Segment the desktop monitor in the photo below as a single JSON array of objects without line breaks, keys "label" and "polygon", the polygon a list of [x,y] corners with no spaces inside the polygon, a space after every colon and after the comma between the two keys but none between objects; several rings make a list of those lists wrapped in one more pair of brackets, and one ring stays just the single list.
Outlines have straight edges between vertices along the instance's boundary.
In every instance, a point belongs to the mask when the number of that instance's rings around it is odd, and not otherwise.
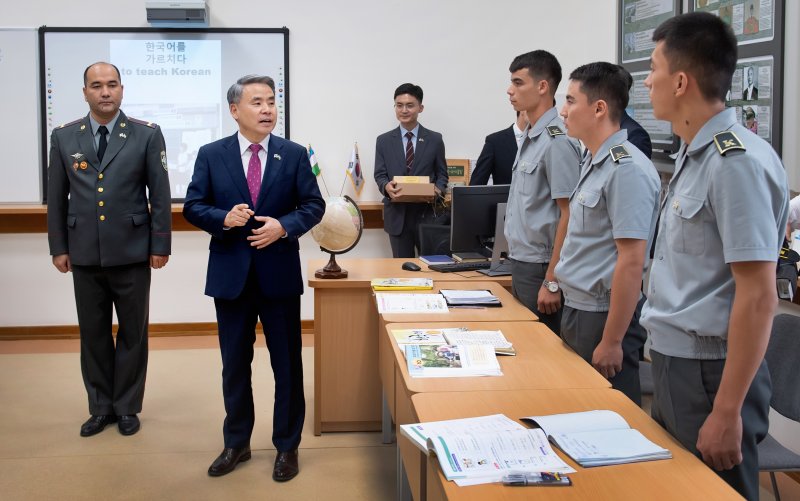
[{"label": "desktop monitor", "polygon": [[508,199],[510,185],[489,185],[485,186],[456,186],[452,188],[451,215],[451,249],[452,253],[477,252],[487,257],[491,257],[496,235],[496,225],[498,210],[498,204],[505,204]]}]

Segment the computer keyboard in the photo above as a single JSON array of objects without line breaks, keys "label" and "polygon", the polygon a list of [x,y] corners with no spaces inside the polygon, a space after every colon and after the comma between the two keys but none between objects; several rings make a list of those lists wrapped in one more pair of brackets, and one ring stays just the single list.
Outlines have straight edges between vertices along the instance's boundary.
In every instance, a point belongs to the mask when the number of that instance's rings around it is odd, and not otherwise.
[{"label": "computer keyboard", "polygon": [[428,265],[429,269],[440,272],[459,272],[474,271],[484,269],[488,269],[492,266],[490,261],[475,261],[473,262],[462,262],[446,264],[438,264]]}]

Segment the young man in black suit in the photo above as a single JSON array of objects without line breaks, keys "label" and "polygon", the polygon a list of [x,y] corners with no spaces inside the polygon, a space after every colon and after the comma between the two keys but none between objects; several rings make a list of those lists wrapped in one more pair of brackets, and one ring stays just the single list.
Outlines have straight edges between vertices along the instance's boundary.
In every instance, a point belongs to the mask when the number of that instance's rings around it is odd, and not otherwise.
[{"label": "young man in black suit", "polygon": [[384,229],[389,234],[393,257],[415,257],[415,249],[419,249],[418,225],[425,218],[431,216],[432,206],[428,203],[403,203],[395,201],[401,190],[393,179],[397,176],[427,176],[435,186],[436,195],[440,196],[446,190],[448,179],[444,145],[441,134],[425,128],[418,123],[418,115],[424,110],[422,89],[417,85],[406,83],[399,86],[394,92],[394,108],[400,126],[378,136],[376,146],[374,177],[380,191],[384,196]]},{"label": "young man in black suit", "polygon": [[490,176],[494,185],[511,184],[512,169],[519,145],[524,137],[523,132],[528,124],[526,111],[517,112],[517,117],[515,123],[505,129],[491,134],[486,137],[484,146],[477,160],[475,169],[470,176],[470,185],[487,185]]}]

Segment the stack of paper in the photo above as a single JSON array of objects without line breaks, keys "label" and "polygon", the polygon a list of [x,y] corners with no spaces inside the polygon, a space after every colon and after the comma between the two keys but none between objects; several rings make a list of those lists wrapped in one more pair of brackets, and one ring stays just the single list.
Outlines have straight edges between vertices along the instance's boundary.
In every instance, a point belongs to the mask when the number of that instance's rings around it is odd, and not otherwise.
[{"label": "stack of paper", "polygon": [[583,467],[588,467],[667,459],[672,457],[670,451],[661,447],[647,439],[638,431],[629,427],[628,423],[616,412],[608,410],[591,411],[543,416],[536,416],[521,418],[533,422],[541,428],[558,447]]},{"label": "stack of paper", "polygon": [[485,344],[493,347],[496,354],[507,355],[516,355],[513,345],[506,339],[500,330],[493,331],[489,330],[472,331],[468,330],[457,330],[453,329],[447,331],[444,335],[449,343],[455,345],[468,345]]},{"label": "stack of paper", "polygon": [[376,278],[371,280],[371,285],[374,290],[431,290],[433,287],[433,280],[429,278]]},{"label": "stack of paper", "polygon": [[548,443],[545,434],[540,430],[529,430],[503,415],[493,415],[480,417],[400,426],[401,432],[423,451],[435,452],[446,479],[455,481],[459,485],[471,485],[499,481],[504,475],[512,472],[517,473],[549,472],[568,473],[575,471],[556,455]]},{"label": "stack of paper", "polygon": [[474,331],[462,328],[449,328],[435,329],[425,328],[403,329],[394,329],[390,331],[398,345],[411,344],[436,344],[469,345],[483,344],[493,346],[497,355],[517,355],[511,342],[506,339],[501,331],[478,330]]},{"label": "stack of paper", "polygon": [[443,290],[439,290],[449,306],[468,306],[472,305],[479,306],[501,306],[501,301],[488,290]]},{"label": "stack of paper", "polygon": [[465,328],[452,328],[440,329],[416,328],[414,329],[394,329],[390,331],[398,345],[413,344],[457,344],[455,343],[448,343],[447,334],[465,331]]},{"label": "stack of paper", "polygon": [[415,313],[419,314],[430,313],[448,313],[448,307],[442,295],[438,294],[417,294],[395,293],[375,293],[376,298],[378,313],[382,314],[391,313]]},{"label": "stack of paper", "polygon": [[406,345],[405,350],[408,372],[411,377],[459,377],[482,376],[498,376],[503,375],[493,349],[491,345],[417,345]]}]

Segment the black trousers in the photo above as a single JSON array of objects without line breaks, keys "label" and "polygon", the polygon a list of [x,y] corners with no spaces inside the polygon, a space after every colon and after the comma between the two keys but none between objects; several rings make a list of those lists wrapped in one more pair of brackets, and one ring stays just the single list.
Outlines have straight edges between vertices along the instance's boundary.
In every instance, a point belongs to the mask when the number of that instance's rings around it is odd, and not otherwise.
[{"label": "black trousers", "polygon": [[275,394],[272,441],[278,451],[296,450],[300,442],[305,415],[305,405],[303,385],[302,348],[300,314],[300,297],[270,298],[263,295],[252,270],[241,296],[233,300],[215,299],[219,333],[219,341],[223,365],[223,392],[226,415],[223,430],[225,447],[240,448],[249,445],[255,421],[255,414],[251,381],[251,365],[254,353],[255,329],[258,318],[262,321],[275,382]]},{"label": "black trousers", "polygon": [[[88,397],[89,411],[93,415],[129,415],[141,412],[144,393],[148,356],[149,293],[151,277],[149,262],[110,267],[72,265],[72,270],[81,342],[80,354],[82,374]],[[115,345],[112,335],[112,310],[116,310],[119,326]]]},{"label": "black trousers", "polygon": [[553,314],[547,314],[543,313],[538,310],[538,295],[546,274],[549,263],[531,263],[508,259],[511,263],[512,285],[512,294],[531,311],[539,317],[539,320],[555,333],[559,335],[561,328],[561,319],[563,308],[563,294],[562,297],[562,307]]},{"label": "black trousers", "polygon": [[403,229],[399,235],[389,235],[392,252],[394,258],[413,258],[419,253],[420,245],[419,224],[433,220],[433,212],[430,204],[424,203],[406,203]]},{"label": "black trousers", "polygon": [[[712,409],[726,360],[705,360],[689,359],[667,356],[651,350],[654,390],[654,397],[651,411],[652,417],[689,450],[702,460],[696,446],[699,431]],[[743,430],[741,448],[743,462],[729,470],[715,471],[720,477],[748,500],[755,501],[759,500],[758,465],[758,444],[766,436],[769,426],[769,404],[771,396],[771,381],[766,363],[762,361],[744,400],[741,412]]]},{"label": "black trousers", "polygon": [[[562,317],[561,337],[573,350],[587,362],[591,363],[594,351],[602,339],[603,332],[609,312],[593,312],[578,310],[564,305]],[[641,311],[645,298],[641,297],[637,305],[622,342],[623,357],[622,364],[622,370],[609,380],[613,388],[622,392],[637,404],[641,406],[641,388],[639,376],[639,363],[640,353],[646,341],[646,332],[639,322]]]}]

